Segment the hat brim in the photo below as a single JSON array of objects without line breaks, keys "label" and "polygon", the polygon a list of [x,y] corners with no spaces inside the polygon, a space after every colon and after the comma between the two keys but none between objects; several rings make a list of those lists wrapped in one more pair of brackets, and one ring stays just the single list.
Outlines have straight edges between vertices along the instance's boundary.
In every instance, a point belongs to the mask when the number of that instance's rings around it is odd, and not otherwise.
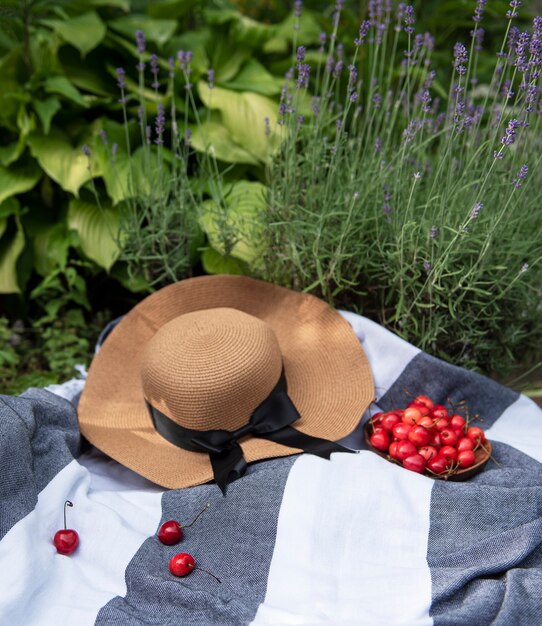
[{"label": "hat brim", "polygon": [[[92,362],[78,408],[81,432],[94,446],[133,471],[166,488],[181,488],[201,484],[214,479],[208,454],[187,451],[170,443],[155,431],[145,403],[140,376],[140,364],[145,346],[161,326],[178,316],[197,310],[225,307],[238,309],[265,321],[275,331],[282,353],[289,395],[302,416],[293,426],[300,431],[316,437],[336,441],[351,433],[374,398],[374,384],[368,360],[353,330],[340,314],[318,298],[248,277],[227,275],[197,277],[173,284],[154,293],[135,306],[113,330]],[[301,451],[262,438],[248,437],[240,442],[247,462],[295,454]]]}]

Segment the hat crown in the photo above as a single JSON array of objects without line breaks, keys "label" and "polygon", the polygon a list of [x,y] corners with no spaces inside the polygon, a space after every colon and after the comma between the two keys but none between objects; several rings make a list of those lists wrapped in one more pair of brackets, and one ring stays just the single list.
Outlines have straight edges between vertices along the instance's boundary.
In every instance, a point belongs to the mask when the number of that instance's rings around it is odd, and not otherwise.
[{"label": "hat crown", "polygon": [[235,430],[246,424],[254,410],[274,389],[282,370],[282,355],[276,335],[270,326],[260,319],[236,309],[228,308],[214,308],[187,313],[173,319],[160,328],[146,346],[141,363],[142,386],[146,400],[154,407],[185,428],[196,430]]}]

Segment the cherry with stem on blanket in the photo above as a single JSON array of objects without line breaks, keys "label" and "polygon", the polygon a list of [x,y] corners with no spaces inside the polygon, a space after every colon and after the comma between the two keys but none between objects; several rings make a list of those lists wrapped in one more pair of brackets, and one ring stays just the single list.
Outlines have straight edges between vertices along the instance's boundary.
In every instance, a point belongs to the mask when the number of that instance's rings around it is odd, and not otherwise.
[{"label": "cherry with stem on blanket", "polygon": [[188,524],[181,525],[175,520],[168,520],[161,525],[157,535],[160,542],[166,545],[172,545],[181,541],[183,537],[183,528],[187,528],[193,525],[198,518],[211,506],[208,502],[205,507],[200,511],[192,521]]},{"label": "cherry with stem on blanket", "polygon": [[221,583],[220,579],[210,572],[198,566],[196,566],[194,557],[188,553],[180,553],[175,555],[170,559],[169,566],[170,572],[177,577],[183,577],[191,573],[194,569],[198,569],[208,574],[217,580],[217,582]]},{"label": "cherry with stem on blanket", "polygon": [[67,499],[64,504],[64,529],[58,530],[54,536],[53,542],[58,552],[64,555],[70,555],[75,551],[79,544],[79,538],[78,534],[75,530],[67,528],[66,519],[66,506],[73,507],[73,503]]}]

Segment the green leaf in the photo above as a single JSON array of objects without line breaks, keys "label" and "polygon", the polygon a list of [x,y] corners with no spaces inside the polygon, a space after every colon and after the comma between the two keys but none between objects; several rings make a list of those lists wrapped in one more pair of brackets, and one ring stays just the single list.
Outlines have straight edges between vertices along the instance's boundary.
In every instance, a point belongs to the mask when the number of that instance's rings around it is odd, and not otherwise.
[{"label": "green leaf", "polygon": [[131,7],[130,6],[130,0],[90,0],[90,4],[96,7],[106,6],[107,7],[115,7],[120,9],[125,12],[129,12]]},{"label": "green leaf", "polygon": [[201,123],[193,132],[191,143],[199,152],[208,152],[214,155],[216,159],[229,163],[242,163],[258,165],[260,161],[235,142],[227,128],[219,122],[215,121],[209,121]]},{"label": "green leaf", "polygon": [[54,76],[45,80],[43,84],[45,91],[48,93],[61,95],[79,105],[86,108],[89,106],[86,101],[80,93],[70,82],[65,76]]},{"label": "green leaf", "polygon": [[280,24],[275,33],[277,37],[284,38],[289,41],[293,41],[294,35],[297,34],[297,40],[306,45],[319,43],[320,38],[321,26],[313,13],[309,9],[304,9],[299,20],[299,31],[295,32],[294,28],[296,19],[292,13]]},{"label": "green leaf", "polygon": [[130,160],[124,151],[119,150],[114,160],[104,146],[96,145],[96,155],[100,165],[108,194],[115,205],[122,200],[140,195],[147,196],[152,193],[168,169],[167,163],[162,163],[160,170],[160,162],[153,146],[143,146],[132,152]]},{"label": "green leaf", "polygon": [[144,15],[129,15],[110,21],[109,26],[114,30],[129,38],[131,40],[135,40],[135,33],[138,29],[143,31],[147,40],[162,46],[174,35],[178,23],[174,20],[152,18]]},{"label": "green leaf", "polygon": [[103,39],[106,33],[106,27],[96,12],[91,11],[64,21],[48,20],[45,23],[51,27],[63,40],[77,48],[83,56],[98,46]]},{"label": "green leaf", "polygon": [[155,0],[147,5],[147,13],[152,17],[156,17],[168,19],[178,19],[182,17],[191,10],[193,10],[197,4],[199,4],[198,0]]},{"label": "green leaf", "polygon": [[[23,250],[25,245],[25,238],[23,230],[18,217],[15,217],[16,229],[15,235],[4,241],[5,237],[0,242],[0,293],[21,293],[17,278],[17,261]],[[0,227],[0,230],[5,230],[5,228]]]},{"label": "green leaf", "polygon": [[108,271],[119,256],[120,251],[117,243],[119,228],[119,209],[110,207],[101,208],[95,204],[77,199],[72,199],[69,204],[67,221],[69,227],[78,233],[82,250],[86,256]]},{"label": "green leaf", "polygon": [[206,273],[211,274],[227,274],[240,275],[248,273],[243,270],[241,263],[232,257],[225,257],[219,254],[215,249],[207,247],[209,248],[205,248],[201,256],[202,265]]},{"label": "green leaf", "polygon": [[65,270],[68,259],[68,252],[70,247],[77,247],[79,240],[77,234],[72,232],[68,233],[65,222],[61,222],[42,230],[32,238],[32,246],[34,254],[34,266],[37,272],[44,277],[48,275],[56,269]]},{"label": "green leaf", "polygon": [[43,174],[34,162],[30,162],[25,164],[18,163],[14,166],[8,169],[0,166],[0,204],[11,196],[28,191],[34,187]]},{"label": "green leaf", "polygon": [[[11,197],[6,200],[0,204],[0,219],[4,219],[11,215],[18,215],[20,210],[20,205],[18,199]],[[1,238],[1,232],[0,235]]]},{"label": "green leaf", "polygon": [[[248,92],[237,92],[216,87],[210,91],[206,83],[200,82],[197,87],[201,99],[208,108],[219,110],[224,124],[235,142],[259,160],[265,162],[281,143],[284,131],[277,123],[277,104],[268,98],[259,94]],[[269,119],[270,136],[266,135],[265,118]]]},{"label": "green leaf", "polygon": [[251,57],[251,53],[250,49],[240,46],[235,45],[225,36],[219,36],[213,43],[211,62],[211,67],[215,70],[216,82],[223,83],[232,80],[238,73],[242,65]]},{"label": "green leaf", "polygon": [[267,96],[272,96],[280,93],[282,85],[284,81],[274,76],[267,71],[264,66],[254,59],[250,59],[243,67],[237,76],[232,80],[222,86],[237,91],[249,91],[261,94]]},{"label": "green leaf", "polygon": [[[77,196],[80,188],[84,183],[90,180],[92,176],[90,171],[88,158],[82,151],[82,146],[73,147],[68,137],[58,129],[53,128],[48,136],[33,134],[29,136],[28,141],[33,156],[37,159],[43,170],[65,190]],[[92,173],[97,175],[101,172],[97,171]]]},{"label": "green leaf", "polygon": [[47,135],[49,133],[51,121],[55,114],[60,110],[61,106],[60,101],[55,97],[53,96],[44,101],[38,100],[33,101],[33,105],[42,123],[44,133]]},{"label": "green leaf", "polygon": [[18,159],[24,151],[26,144],[26,135],[23,133],[21,133],[17,142],[12,143],[6,146],[0,148],[0,163],[6,167],[10,165]]},{"label": "green leaf", "polygon": [[[250,265],[256,266],[261,256],[262,244],[262,227],[261,216],[266,204],[266,196],[267,188],[259,182],[251,182],[242,180],[226,186],[224,196],[224,206],[220,208],[214,200],[208,200],[203,203],[200,224],[205,231],[213,248],[221,255],[230,255]],[[231,250],[226,249],[224,240],[235,237]]]}]

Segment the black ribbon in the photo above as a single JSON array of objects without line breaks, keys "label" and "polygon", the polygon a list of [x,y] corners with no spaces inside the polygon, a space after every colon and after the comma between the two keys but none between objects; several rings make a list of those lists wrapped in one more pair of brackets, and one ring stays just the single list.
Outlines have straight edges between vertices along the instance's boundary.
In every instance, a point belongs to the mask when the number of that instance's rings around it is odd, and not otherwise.
[{"label": "black ribbon", "polygon": [[300,415],[287,393],[287,382],[283,371],[276,386],[269,395],[253,412],[248,424],[234,431],[218,430],[201,431],[184,428],[147,402],[148,408],[156,431],[174,445],[190,451],[209,453],[215,480],[224,495],[226,485],[244,474],[247,466],[242,449],[238,442],[241,438],[249,435],[264,438],[286,446],[296,448],[329,460],[331,452],[354,452],[337,443],[311,436],[301,432],[290,426],[294,422],[299,419]]}]

